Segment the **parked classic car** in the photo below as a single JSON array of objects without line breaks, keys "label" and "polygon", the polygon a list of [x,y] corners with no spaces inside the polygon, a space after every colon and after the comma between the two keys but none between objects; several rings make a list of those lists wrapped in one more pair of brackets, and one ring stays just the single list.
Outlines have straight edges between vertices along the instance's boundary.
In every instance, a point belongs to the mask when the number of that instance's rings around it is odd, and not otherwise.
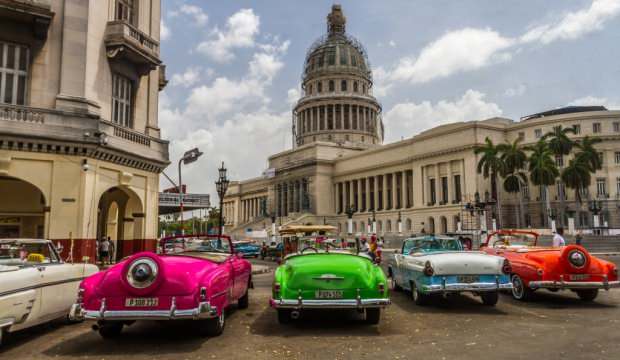
[{"label": "parked classic car", "polygon": [[331,239],[327,235],[335,230],[333,226],[288,226],[280,229],[284,245],[284,260],[275,272],[272,295],[270,305],[277,310],[279,323],[287,323],[292,319],[298,319],[304,309],[354,309],[365,313],[366,323],[377,324],[380,320],[381,309],[391,303],[388,294],[387,281],[382,269],[367,256],[359,253],[359,244],[353,249],[349,248],[346,241]]},{"label": "parked classic car", "polygon": [[594,257],[583,247],[575,245],[570,245],[562,247],[544,247],[538,246],[539,234],[529,231],[506,230],[489,233],[482,247],[487,253],[504,257],[510,261],[512,265],[511,279],[513,284],[512,296],[517,300],[528,301],[536,289],[547,289],[552,291],[565,290],[570,290],[574,292],[584,301],[591,301],[596,298],[600,289],[608,290],[611,288],[620,286],[618,279],[618,269],[613,263]]},{"label": "parked classic car", "polygon": [[125,325],[129,325],[138,320],[166,320],[189,319],[198,321],[200,334],[216,336],[224,331],[226,310],[236,300],[238,308],[247,308],[249,299],[248,290],[251,286],[251,264],[239,254],[233,254],[230,238],[226,236],[221,237],[206,235],[199,236],[178,236],[162,239],[162,249],[166,249],[165,243],[179,238],[186,240],[182,251],[158,255],[150,252],[142,252],[134,255],[108,269],[86,279],[80,284],[77,303],[71,308],[71,318],[98,321],[94,327],[104,339],[119,335]]},{"label": "parked classic car", "polygon": [[99,270],[95,265],[87,264],[73,264],[63,262],[51,241],[39,239],[0,239],[0,345],[5,334],[63,317],[67,317],[80,282],[87,276],[95,273]]},{"label": "parked classic car", "polygon": [[281,260],[283,251],[283,243],[281,242],[275,243],[277,242],[272,242],[268,245],[263,245],[261,249],[261,259],[271,258],[277,261]]},{"label": "parked classic car", "polygon": [[451,293],[470,292],[481,297],[483,304],[493,306],[497,303],[499,291],[511,288],[510,277],[510,263],[502,257],[488,255],[482,252],[464,251],[462,243],[458,239],[429,235],[406,239],[400,252],[394,255],[393,259],[388,265],[388,274],[392,280],[392,288],[396,290],[405,289],[411,292],[413,300],[419,305],[425,305],[429,303],[433,295],[446,295]]},{"label": "parked classic car", "polygon": [[261,246],[258,245],[250,241],[239,241],[233,243],[234,251],[240,253],[245,257],[252,257],[257,258],[261,253]]}]

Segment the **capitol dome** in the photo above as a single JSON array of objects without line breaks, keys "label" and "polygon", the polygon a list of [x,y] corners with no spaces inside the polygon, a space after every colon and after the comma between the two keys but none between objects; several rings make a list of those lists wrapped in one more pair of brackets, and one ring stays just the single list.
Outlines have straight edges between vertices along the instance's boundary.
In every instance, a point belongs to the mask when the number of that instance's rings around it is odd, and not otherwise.
[{"label": "capitol dome", "polygon": [[360,42],[346,33],[346,19],[340,5],[333,5],[331,13],[327,17],[327,33],[312,44],[307,53],[302,76],[302,87],[303,95],[293,110],[294,134],[298,146],[317,141],[326,141],[357,146],[367,146],[380,144],[383,139],[383,125],[381,119],[381,106],[372,95],[372,74],[366,51]]}]

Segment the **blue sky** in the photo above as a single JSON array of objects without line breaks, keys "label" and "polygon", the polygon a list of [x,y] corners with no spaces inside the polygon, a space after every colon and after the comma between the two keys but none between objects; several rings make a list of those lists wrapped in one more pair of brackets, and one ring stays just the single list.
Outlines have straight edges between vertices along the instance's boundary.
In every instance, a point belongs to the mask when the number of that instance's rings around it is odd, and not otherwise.
[{"label": "blue sky", "polygon": [[[347,21],[347,32],[361,41],[368,51],[375,78],[374,94],[383,106],[383,117],[386,127],[386,142],[392,142],[444,123],[475,120],[498,116],[515,119],[533,113],[571,104],[605,105],[611,108],[620,108],[620,94],[617,86],[620,71],[620,0],[535,0],[527,1],[465,0],[459,1],[349,0],[341,2]],[[258,176],[267,166],[267,156],[291,147],[291,108],[299,93],[300,75],[307,47],[327,30],[325,20],[333,1],[308,1],[273,0],[233,1],[163,0],[162,5],[162,55],[170,82],[160,97],[160,123],[163,137],[169,139],[173,165],[184,150],[197,146],[206,153],[203,158],[183,171],[191,192],[213,192],[217,165],[224,160],[234,180]],[[171,176],[177,172],[171,167],[166,172]],[[162,178],[162,188],[169,185]]]}]

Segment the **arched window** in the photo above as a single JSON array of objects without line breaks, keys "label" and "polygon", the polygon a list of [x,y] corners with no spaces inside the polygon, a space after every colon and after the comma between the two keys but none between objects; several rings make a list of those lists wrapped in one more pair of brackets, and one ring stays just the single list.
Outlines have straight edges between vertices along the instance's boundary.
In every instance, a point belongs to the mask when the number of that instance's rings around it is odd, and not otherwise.
[{"label": "arched window", "polygon": [[364,83],[362,86],[362,93],[365,94],[366,94],[366,86]]},{"label": "arched window", "polygon": [[320,54],[318,57],[318,68],[323,67],[324,63],[324,59],[323,54]]},{"label": "arched window", "polygon": [[392,232],[392,227],[391,220],[387,220],[386,225],[386,232]]},{"label": "arched window", "polygon": [[358,82],[356,81],[354,81],[353,86],[353,92],[357,93],[359,89],[358,88]]},{"label": "arched window", "polygon": [[351,65],[353,66],[357,66],[357,57],[353,54],[356,52],[352,52],[351,59]]},{"label": "arched window", "polygon": [[342,80],[341,83],[341,90],[342,92],[346,92],[347,90],[347,82],[346,80]]},{"label": "arched window", "polygon": [[408,218],[407,220],[406,218],[406,229],[407,231],[411,231],[412,229],[412,220]]},{"label": "arched window", "polygon": [[377,232],[380,233],[381,233],[383,229],[382,226],[382,222],[383,221],[379,220],[377,222]]},{"label": "arched window", "polygon": [[352,232],[355,233],[357,232],[357,224],[358,223],[354,222],[352,224]]},{"label": "arched window", "polygon": [[317,89],[318,93],[322,93],[322,82],[319,81],[317,84]]},{"label": "arched window", "polygon": [[335,90],[335,82],[332,80],[330,80],[329,83],[329,90],[330,92],[334,92]]}]

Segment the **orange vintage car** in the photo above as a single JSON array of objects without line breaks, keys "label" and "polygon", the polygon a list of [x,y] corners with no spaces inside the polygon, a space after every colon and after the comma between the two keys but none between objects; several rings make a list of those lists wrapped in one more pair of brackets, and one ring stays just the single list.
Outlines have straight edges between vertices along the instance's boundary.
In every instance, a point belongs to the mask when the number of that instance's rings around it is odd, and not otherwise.
[{"label": "orange vintage car", "polygon": [[489,234],[485,242],[481,245],[481,249],[489,254],[502,256],[509,260],[512,266],[511,280],[513,284],[512,295],[517,300],[527,301],[535,290],[542,289],[547,289],[551,291],[570,290],[574,292],[584,301],[591,301],[596,298],[600,289],[608,290],[620,286],[618,279],[618,269],[613,263],[594,257],[583,246],[571,245],[560,247],[547,247],[537,246],[539,234],[531,231],[507,230],[500,230]]}]

